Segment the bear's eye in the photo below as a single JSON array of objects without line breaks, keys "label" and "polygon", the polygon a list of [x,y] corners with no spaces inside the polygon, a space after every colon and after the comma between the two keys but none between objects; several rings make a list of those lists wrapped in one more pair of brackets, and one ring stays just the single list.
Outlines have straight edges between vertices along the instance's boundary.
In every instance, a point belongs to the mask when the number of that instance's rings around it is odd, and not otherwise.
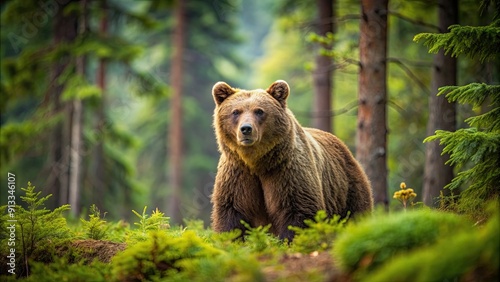
[{"label": "bear's eye", "polygon": [[233,110],[232,113],[233,116],[238,116],[240,113],[240,111],[238,110]]},{"label": "bear's eye", "polygon": [[264,111],[261,109],[257,109],[253,112],[258,116],[263,116],[264,115]]}]

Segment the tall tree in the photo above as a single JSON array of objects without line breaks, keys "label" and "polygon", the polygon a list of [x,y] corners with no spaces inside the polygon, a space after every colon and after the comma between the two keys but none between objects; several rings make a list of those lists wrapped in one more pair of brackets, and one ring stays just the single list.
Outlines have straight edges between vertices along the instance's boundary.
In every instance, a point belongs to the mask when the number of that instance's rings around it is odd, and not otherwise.
[{"label": "tall tree", "polygon": [[[62,94],[64,89],[64,84],[59,82],[59,76],[71,66],[72,57],[66,55],[57,62],[53,64],[51,72],[50,83],[46,99],[51,110],[51,115],[59,115],[64,117],[55,126],[51,134],[47,166],[49,171],[49,176],[47,182],[48,192],[59,196],[56,206],[67,204],[69,200],[68,196],[70,160],[68,146],[69,148],[69,119],[67,118],[69,113],[68,103],[64,102],[62,98]],[[62,44],[66,44],[74,41],[77,35],[77,27],[78,17],[74,12],[70,13],[63,13],[68,3],[66,3],[57,10],[53,24],[54,47]]]},{"label": "tall tree", "polygon": [[[116,217],[118,212],[127,212],[138,186],[132,179],[134,169],[131,164],[134,155],[126,153],[134,144],[132,135],[111,123],[106,124],[106,128],[97,133],[90,121],[94,121],[96,106],[102,91],[86,78],[81,58],[86,57],[88,61],[103,58],[124,63],[115,69],[126,67],[129,71],[125,80],[133,86],[139,85],[143,88],[130,88],[141,94],[163,92],[160,81],[153,83],[135,70],[130,62],[139,56],[142,49],[136,44],[132,44],[119,33],[119,27],[111,37],[100,37],[90,24],[83,25],[79,18],[82,14],[82,1],[73,0],[44,5],[41,10],[39,1],[9,1],[2,6],[2,23],[6,23],[6,33],[2,32],[2,48],[7,47],[1,54],[2,74],[2,117],[0,145],[2,158],[2,168],[11,171],[22,170],[24,180],[30,180],[53,195],[47,204],[52,208],[71,202],[75,210],[93,203],[88,185],[94,182],[94,154],[87,154],[95,150],[96,140],[102,140],[103,130],[109,137],[104,146],[106,162],[110,164],[103,173],[107,176],[106,194],[102,199],[110,216]],[[114,19],[127,18],[129,23],[144,30],[154,24],[144,13],[123,7],[114,1],[107,1],[108,6],[114,13]],[[88,23],[94,22],[94,16],[99,15],[102,1],[85,1],[88,7],[85,12],[89,19]],[[119,95],[128,90],[121,85]],[[78,27],[87,29],[84,34],[78,31]],[[70,182],[73,189],[69,192]],[[118,27],[130,26],[122,24]],[[75,111],[80,106],[81,111]]]},{"label": "tall tree", "polygon": [[[71,120],[70,143],[70,159],[69,182],[69,203],[71,207],[71,212],[75,216],[79,214],[80,206],[80,198],[82,167],[82,141],[83,119],[83,104],[80,97],[74,97],[71,103]],[[80,2],[81,12],[78,25],[78,33],[80,37],[84,37],[87,27],[87,7],[88,3],[87,0],[83,0]],[[76,68],[76,75],[85,80],[85,55],[81,55],[76,58],[75,66]]]},{"label": "tall tree", "polygon": [[[436,198],[440,195],[440,191],[453,179],[453,167],[444,164],[449,160],[449,155],[445,154],[441,154],[443,148],[438,141],[426,142],[426,158],[424,170],[423,201],[427,206],[434,206],[438,204]],[[438,130],[454,131],[456,128],[455,115],[456,117],[456,107],[454,102],[448,102],[445,96],[430,95],[429,100],[429,117],[427,127],[427,136],[433,135]],[[434,59],[433,73],[432,78],[432,94],[437,93],[440,87],[448,85],[456,85],[457,62],[455,58],[445,54],[443,50],[440,50]],[[458,0],[438,0],[438,17],[440,33],[446,33],[451,25],[458,23]]]},{"label": "tall tree", "polygon": [[[96,78],[97,85],[101,90],[101,98],[96,112],[97,119],[95,127],[95,131],[99,134],[97,141],[95,153],[95,157],[94,176],[92,188],[92,202],[96,204],[97,206],[102,208],[104,199],[106,186],[105,161],[104,141],[106,126],[107,128],[106,109],[106,74],[107,58],[100,58],[99,60]],[[101,4],[101,13],[102,13],[99,26],[99,31],[102,37],[106,37],[108,28],[108,14],[106,0],[103,0]]]},{"label": "tall tree", "polygon": [[361,0],[361,15],[359,47],[360,51],[360,62],[359,85],[357,133],[356,138],[356,157],[364,168],[371,182],[375,203],[384,205],[388,205],[387,192],[387,115],[386,111],[387,97],[386,69],[387,55],[387,28],[388,0]]},{"label": "tall tree", "polygon": [[182,92],[183,88],[184,56],[186,23],[185,6],[187,1],[177,1],[175,13],[176,25],[174,29],[173,40],[173,45],[174,51],[171,68],[171,75],[170,80],[172,89],[171,104],[171,120],[168,137],[169,177],[171,192],[169,203],[169,215],[173,223],[180,223],[182,219],[181,211],[180,211],[182,187],[182,160],[183,156],[182,151],[183,134],[182,129]]},{"label": "tall tree", "polygon": [[[333,68],[333,62],[332,57],[325,54],[320,50],[316,57],[316,67],[313,73],[314,93],[313,126],[317,128],[328,132],[333,131],[331,111],[332,106]],[[329,34],[333,34],[335,30],[335,24],[334,9],[335,1],[329,0],[317,0],[316,2],[318,15],[318,35],[325,37]],[[331,50],[332,48],[331,44],[326,43],[322,43],[320,47],[326,50]]]}]

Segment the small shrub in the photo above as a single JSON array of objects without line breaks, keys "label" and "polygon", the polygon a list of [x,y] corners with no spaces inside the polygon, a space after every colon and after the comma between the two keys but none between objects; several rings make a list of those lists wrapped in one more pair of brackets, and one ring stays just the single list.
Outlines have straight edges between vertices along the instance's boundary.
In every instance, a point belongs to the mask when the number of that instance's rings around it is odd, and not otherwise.
[{"label": "small shrub", "polygon": [[103,219],[106,213],[103,214],[101,219],[101,213],[97,206],[93,204],[90,208],[89,220],[88,221],[82,218],[80,220],[83,226],[86,231],[86,236],[91,239],[100,240],[106,237],[106,233],[109,228],[106,221]]},{"label": "small shrub", "polygon": [[61,281],[84,282],[88,281],[101,282],[107,282],[111,274],[111,270],[109,264],[96,261],[86,265],[83,260],[76,263],[70,263],[67,258],[56,258],[54,262],[49,264],[38,262],[33,264],[32,273],[25,281],[28,282],[42,282]]},{"label": "small shrub", "polygon": [[185,231],[181,237],[174,237],[168,236],[164,231],[153,231],[149,233],[146,241],[136,243],[114,257],[112,261],[112,269],[114,277],[120,281],[142,281],[156,279],[173,275],[185,269],[185,265],[190,260],[202,258],[213,258],[222,253],[222,251],[214,248],[210,245],[204,242],[193,231]]},{"label": "small shrub", "polygon": [[[67,227],[66,220],[61,214],[70,209],[70,205],[64,205],[51,211],[45,208],[45,203],[52,195],[50,194],[44,197],[40,197],[41,192],[35,192],[35,188],[29,181],[27,188],[20,188],[24,192],[24,196],[20,196],[21,200],[26,204],[26,208],[18,204],[15,207],[15,223],[16,227],[15,231],[16,237],[15,248],[17,253],[16,260],[16,274],[19,276],[25,276],[29,275],[29,263],[31,260],[38,261],[51,261],[56,244],[71,236],[70,229]],[[4,224],[13,224],[6,221],[11,219],[7,213],[2,220]],[[9,246],[5,238],[0,242],[2,246]],[[6,210],[6,205],[0,208]],[[2,262],[2,271],[4,266]]]},{"label": "small shrub", "polygon": [[303,228],[290,226],[289,229],[295,232],[295,237],[292,244],[292,247],[295,251],[303,253],[310,253],[314,251],[323,251],[331,248],[333,240],[338,232],[343,228],[348,219],[348,218],[341,219],[339,215],[335,215],[331,218],[328,218],[326,212],[320,209],[313,220],[306,220],[304,221],[308,228]]},{"label": "small shrub", "polygon": [[127,241],[130,243],[133,243],[137,241],[145,241],[148,237],[148,233],[152,231],[164,230],[170,228],[169,221],[170,218],[165,216],[163,212],[159,211],[158,208],[154,209],[150,217],[147,213],[147,206],[145,206],[143,210],[142,214],[140,214],[134,210],[131,211],[139,218],[139,222],[133,222],[138,228],[140,232],[133,231],[129,232],[127,237],[128,237]]},{"label": "small shrub", "polygon": [[204,227],[204,221],[200,219],[184,219],[185,229],[186,230],[192,230],[202,238],[206,238],[210,237],[213,233],[213,231]]},{"label": "small shrub", "polygon": [[270,252],[274,249],[273,247],[279,246],[280,240],[276,236],[272,235],[269,231],[271,227],[271,223],[265,226],[260,226],[253,228],[247,223],[241,220],[241,222],[247,230],[245,232],[245,245],[255,252],[261,253],[264,252]]},{"label": "small shrub", "polygon": [[213,257],[205,257],[189,260],[185,260],[180,263],[184,271],[179,272],[175,275],[168,277],[168,281],[177,282],[191,281],[195,282],[218,281],[265,281],[264,277],[261,271],[261,266],[259,261],[253,253],[242,251],[241,248],[239,252],[224,252],[217,256]]}]

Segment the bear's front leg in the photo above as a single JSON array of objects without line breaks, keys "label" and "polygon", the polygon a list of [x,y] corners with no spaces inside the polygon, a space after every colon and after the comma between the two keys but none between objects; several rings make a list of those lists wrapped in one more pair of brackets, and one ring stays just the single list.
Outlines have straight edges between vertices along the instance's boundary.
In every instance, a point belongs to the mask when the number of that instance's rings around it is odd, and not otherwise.
[{"label": "bear's front leg", "polygon": [[253,227],[270,223],[265,210],[263,194],[259,179],[250,173],[248,169],[241,165],[235,165],[234,162],[227,162],[221,157],[216,177],[212,199],[213,204],[212,219],[212,228],[217,232],[224,232],[239,228],[242,232],[241,236],[245,235],[245,227],[241,224],[241,220],[245,221]]},{"label": "bear's front leg", "polygon": [[325,205],[321,190],[321,184],[313,185],[299,180],[302,179],[295,174],[295,177],[288,176],[286,176],[278,180],[276,179],[267,181],[263,180],[263,190],[266,203],[266,207],[273,225],[275,233],[281,239],[288,239],[290,243],[293,240],[295,233],[288,228],[289,226],[306,227],[304,220],[309,219],[313,219],[319,210],[325,210]]},{"label": "bear's front leg", "polygon": [[213,200],[214,205],[211,217],[212,221],[212,227],[214,231],[219,232],[227,232],[236,229],[242,230],[242,236],[243,234],[244,227],[241,223],[241,220],[246,221],[248,220],[238,211],[234,208],[234,204],[230,201],[226,202],[219,200]]}]

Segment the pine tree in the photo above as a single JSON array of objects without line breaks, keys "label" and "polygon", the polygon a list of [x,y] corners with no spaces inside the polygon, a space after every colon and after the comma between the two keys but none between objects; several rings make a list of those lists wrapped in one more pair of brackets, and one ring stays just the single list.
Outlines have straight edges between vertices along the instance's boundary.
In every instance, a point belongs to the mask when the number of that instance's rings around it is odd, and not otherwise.
[{"label": "pine tree", "polygon": [[[79,186],[71,198],[80,199],[79,204],[73,204],[72,209],[77,212],[81,206],[89,206],[97,196],[99,208],[110,212],[110,217],[118,217],[120,213],[125,214],[125,206],[130,205],[139,190],[139,184],[133,179],[134,173],[131,150],[136,140],[132,134],[123,130],[120,123],[124,118],[112,116],[109,109],[104,112],[98,108],[104,99],[101,88],[96,85],[92,75],[97,61],[104,60],[113,68],[114,76],[126,80],[114,96],[108,95],[107,99],[122,100],[122,93],[163,96],[166,91],[166,85],[156,80],[147,73],[142,73],[133,63],[145,50],[145,44],[140,44],[124,35],[128,26],[143,31],[152,29],[157,23],[142,10],[131,7],[122,7],[119,1],[106,0],[89,1],[86,11],[88,19],[84,29],[78,18],[83,15],[82,1],[45,2],[31,1],[10,1],[1,7],[2,32],[0,39],[2,43],[1,63],[2,75],[0,80],[1,94],[0,158],[2,162],[2,171],[23,171],[24,178],[41,183],[48,193],[56,195],[47,201],[47,207],[52,208],[68,203],[69,197],[68,191],[70,170],[69,155],[71,124],[71,104],[76,103],[82,108],[80,114],[81,123],[80,128],[75,128],[74,140],[80,143],[79,154],[73,154],[73,160],[78,160],[82,174],[73,177],[73,187]],[[107,33],[102,32],[95,22],[102,17],[103,4],[107,4],[106,12],[113,15],[109,21],[112,29]],[[98,183],[93,174],[95,164],[106,177],[106,184]],[[94,125],[99,118],[100,127],[96,130]],[[109,118],[104,121],[100,119],[104,113]],[[76,63],[82,57],[86,58],[84,63]],[[124,70],[127,74],[122,76],[119,70]],[[110,208],[117,204],[121,208]],[[99,153],[102,158],[94,158]]]},{"label": "pine tree", "polygon": [[362,19],[360,25],[360,38],[359,42],[360,60],[360,71],[358,79],[358,114],[356,138],[356,157],[365,170],[367,175],[371,182],[375,204],[388,206],[387,181],[387,96],[387,70],[386,66],[387,56],[387,21],[388,1],[384,0],[373,1],[363,0],[361,4]]},{"label": "pine tree", "polygon": [[[471,83],[463,86],[449,86],[441,87],[437,95],[445,95],[449,101],[472,105],[476,109],[486,106],[487,112],[469,118],[464,121],[471,127],[457,130],[453,132],[441,130],[437,130],[434,135],[427,138],[424,142],[439,140],[444,147],[443,154],[451,154],[447,164],[454,165],[461,170],[451,182],[445,188],[452,190],[464,187],[464,191],[460,194],[455,207],[459,212],[465,212],[479,220],[484,214],[485,202],[491,200],[498,200],[500,191],[500,85],[490,85],[483,83]],[[415,36],[414,41],[419,42],[423,41],[431,53],[437,53],[440,49],[454,57],[461,55],[466,55],[472,59],[478,59],[482,62],[498,60],[498,55],[500,51],[500,6],[496,5],[497,12],[494,20],[490,25],[477,27],[454,25],[449,27],[450,32],[444,34],[422,33]],[[483,6],[487,1],[483,1]]]}]

